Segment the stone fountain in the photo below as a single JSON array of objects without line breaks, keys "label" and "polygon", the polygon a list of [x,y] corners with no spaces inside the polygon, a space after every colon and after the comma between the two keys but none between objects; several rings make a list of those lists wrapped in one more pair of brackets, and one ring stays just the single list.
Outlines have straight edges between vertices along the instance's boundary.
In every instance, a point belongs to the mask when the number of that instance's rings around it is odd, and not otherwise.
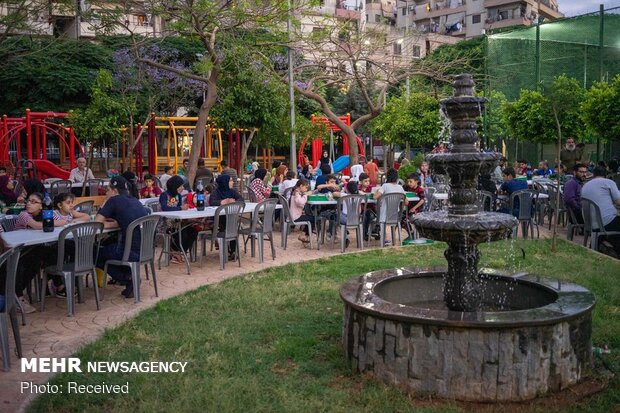
[{"label": "stone fountain", "polygon": [[506,272],[479,270],[479,244],[507,238],[517,224],[513,215],[478,211],[476,186],[478,175],[494,168],[501,154],[480,152],[476,121],[487,99],[474,97],[474,83],[470,75],[456,76],[454,96],[441,102],[452,122],[450,153],[430,154],[427,159],[435,173],[450,175],[450,185],[448,210],[420,213],[414,219],[414,224],[423,237],[446,242],[447,268],[402,268],[368,273],[351,280],[342,287],[341,296],[345,305],[343,333],[346,356],[359,372],[373,372],[377,378],[401,386],[414,393],[430,394],[451,399],[484,401],[526,400],[549,391],[562,389],[579,381],[589,370],[591,363],[591,314],[595,301],[591,292],[575,284],[524,274],[513,275]]}]

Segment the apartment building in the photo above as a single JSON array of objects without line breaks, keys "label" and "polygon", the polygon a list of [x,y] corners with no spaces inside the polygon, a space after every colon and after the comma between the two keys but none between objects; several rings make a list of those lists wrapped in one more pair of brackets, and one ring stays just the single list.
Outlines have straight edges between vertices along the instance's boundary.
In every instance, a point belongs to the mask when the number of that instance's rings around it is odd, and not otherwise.
[{"label": "apartment building", "polygon": [[422,33],[435,33],[460,38],[469,38],[481,35],[489,30],[518,25],[529,26],[537,23],[540,19],[551,20],[564,17],[558,8],[557,0],[422,0],[398,0],[398,13],[397,24],[400,29],[413,28]]}]

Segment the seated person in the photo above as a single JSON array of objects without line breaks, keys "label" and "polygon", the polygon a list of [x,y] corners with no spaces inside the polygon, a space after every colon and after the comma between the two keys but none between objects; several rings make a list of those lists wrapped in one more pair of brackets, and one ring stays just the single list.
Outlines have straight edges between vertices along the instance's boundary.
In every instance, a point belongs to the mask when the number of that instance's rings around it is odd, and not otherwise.
[{"label": "seated person", "polygon": [[[20,213],[16,219],[15,230],[26,229],[30,229],[43,230],[43,218],[42,213],[43,209],[44,197],[41,193],[36,192],[29,195],[26,202],[26,209]],[[65,220],[54,221],[54,227],[62,227],[69,222]]]},{"label": "seated person", "polygon": [[[209,202],[211,206],[218,206],[225,205],[239,201],[244,201],[241,195],[234,187],[237,179],[232,176],[223,173],[216,178],[216,187],[210,195]],[[230,262],[236,259],[236,241],[231,241],[229,245],[228,256]],[[225,228],[225,220],[220,220],[218,231],[223,231]]]},{"label": "seated person", "polygon": [[301,222],[305,221],[310,222],[311,227],[310,232],[306,226],[303,227],[304,233],[297,238],[305,245],[310,242],[309,238],[315,226],[315,217],[309,214],[305,214],[304,209],[307,202],[309,187],[308,181],[303,178],[300,178],[295,185],[290,197],[290,212],[294,222]]},{"label": "seated person", "polygon": [[128,170],[121,174],[121,176],[125,178],[127,182],[129,195],[137,199],[141,198],[140,197],[137,184],[137,179],[136,175],[132,172]]},{"label": "seated person", "polygon": [[423,161],[420,167],[417,172],[420,177],[421,185],[424,187],[433,186],[434,184],[429,168],[429,164],[427,161]]},{"label": "seated person", "polygon": [[533,170],[533,174],[537,176],[548,177],[555,174],[554,170],[550,168],[549,168],[547,160],[543,160],[539,162],[538,169]]},{"label": "seated person", "polygon": [[[326,175],[322,175],[317,179],[316,190],[318,193],[325,194],[333,198],[342,196],[336,176],[331,174]],[[323,219],[329,220],[328,237],[331,237],[334,233],[335,227],[336,213],[335,206],[327,205],[329,206],[323,206],[320,215]],[[323,164],[321,168],[329,168],[330,164]],[[319,178],[325,178],[320,180],[325,183],[319,183]]]},{"label": "seated person", "polygon": [[[146,209],[137,199],[129,195],[129,183],[121,176],[114,176],[110,181],[106,191],[106,203],[99,209],[95,221],[104,223],[104,228],[120,228],[119,241],[104,246],[100,249],[96,267],[103,270],[106,260],[122,260],[125,246],[124,239],[127,228],[133,221],[147,215]],[[127,286],[121,293],[125,298],[132,298],[134,294],[130,268],[126,267],[108,266],[108,273],[114,281]],[[140,254],[141,241],[139,231],[137,227],[133,235],[129,258],[130,261],[138,261]]]},{"label": "seated person", "polygon": [[[514,168],[510,167],[504,168],[503,175],[504,181],[500,187],[498,191],[507,195],[509,200],[511,199],[511,195],[515,192],[520,190],[524,190],[528,189],[527,181],[523,179],[515,179],[516,177]],[[519,200],[515,198],[515,202],[513,206],[513,210],[510,212],[515,216],[519,216]],[[504,207],[500,209],[500,212],[509,213],[508,207]]]},{"label": "seated person", "polygon": [[62,193],[54,197],[53,203],[55,208],[54,211],[54,220],[68,223],[85,222],[90,221],[90,216],[85,213],[74,210],[74,204],[75,196],[70,193]]},{"label": "seated person", "polygon": [[213,176],[213,171],[205,166],[205,162],[204,158],[198,158],[197,169],[195,176],[194,182],[200,179],[203,179],[203,185],[205,185],[213,182],[214,174]]},{"label": "seated person", "polygon": [[160,177],[160,182],[163,188],[166,188],[166,184],[169,178],[170,179],[174,174],[174,168],[171,166],[165,166],[164,168],[164,172]]},{"label": "seated person", "polygon": [[276,168],[271,184],[272,185],[279,185],[284,181],[286,174],[288,171],[287,165],[281,164]]},{"label": "seated person", "polygon": [[267,173],[267,170],[263,168],[259,168],[254,174],[254,178],[250,183],[249,187],[254,193],[256,198],[256,202],[261,202],[268,198],[271,192],[271,187],[264,184],[264,180]]},{"label": "seated person", "polygon": [[149,174],[144,175],[144,187],[140,191],[140,199],[156,198],[160,198],[159,197],[163,191],[158,187],[155,184],[154,178]]},{"label": "seated person", "polygon": [[[288,171],[285,176],[284,181],[279,184],[279,194],[283,194],[288,188],[290,188],[294,187],[298,180],[296,177],[295,173],[292,171]],[[287,202],[290,197],[290,193],[287,197]]]},{"label": "seated person", "polygon": [[321,173],[316,177],[316,184],[315,188],[316,190],[320,190],[319,185],[323,185],[326,183],[328,175],[332,174],[331,173],[331,167],[327,164],[325,164],[321,166],[321,167],[317,172]]},{"label": "seated person", "polygon": [[563,195],[566,208],[572,211],[576,220],[573,224],[584,224],[581,202],[581,190],[584,184],[587,170],[582,164],[576,163],[573,167],[573,177],[568,180],[565,185]]},{"label": "seated person", "polygon": [[416,214],[421,211],[421,209],[425,202],[425,193],[423,189],[420,184],[420,178],[417,174],[413,173],[408,175],[406,183],[403,186],[403,190],[406,192],[411,192],[421,199],[418,201],[409,201],[407,206],[408,214],[412,215]]},{"label": "seated person", "polygon": [[0,200],[6,205],[11,205],[17,202],[17,196],[14,191],[14,187],[13,182],[8,175],[4,174],[5,175],[0,175]]},{"label": "seated person", "polygon": [[[181,176],[175,175],[167,181],[167,190],[160,195],[159,201],[162,211],[176,211],[187,210],[189,207],[188,203],[183,203],[181,193],[184,189],[184,181]],[[181,245],[179,245],[179,234],[176,228],[171,229],[171,246],[176,251],[181,251],[181,246],[184,251],[189,251],[193,246],[197,238],[197,231],[190,225],[183,228],[181,232]],[[171,253],[172,260],[176,263],[185,263],[182,254]],[[189,194],[185,199],[191,199],[193,195]]]}]

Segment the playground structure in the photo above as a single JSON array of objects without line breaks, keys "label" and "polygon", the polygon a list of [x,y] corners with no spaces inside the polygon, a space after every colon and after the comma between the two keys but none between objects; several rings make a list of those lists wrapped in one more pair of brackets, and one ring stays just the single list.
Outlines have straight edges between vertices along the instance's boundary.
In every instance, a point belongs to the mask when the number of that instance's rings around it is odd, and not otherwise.
[{"label": "playground structure", "polygon": [[[335,173],[342,171],[346,176],[350,173],[349,166],[349,149],[348,136],[342,133],[342,156],[335,160],[332,165]],[[325,124],[330,132],[330,146],[329,153],[331,159],[334,155],[334,133],[343,132],[338,126],[325,117],[318,117],[312,114],[311,119],[311,123],[321,123]],[[313,167],[317,164],[323,152],[323,143],[322,139],[318,138],[312,141],[311,146],[311,156],[309,159]],[[307,138],[302,141],[298,151],[298,164],[304,165],[304,150],[308,140]],[[344,122],[349,127],[351,123],[350,113],[344,116],[339,116],[339,119]],[[356,136],[357,143],[359,148],[359,154],[364,156],[364,146],[360,138]]]},{"label": "playground structure", "polygon": [[[62,121],[67,118],[68,113],[46,112],[32,112],[27,108],[24,117],[11,118],[4,115],[0,120],[0,165],[14,171],[22,159],[32,160],[40,180],[47,177],[65,179],[69,178],[69,170],[76,166],[76,158],[83,155],[83,150],[79,141],[76,137],[73,128],[64,126]],[[60,166],[53,164],[52,160],[57,161]]]},{"label": "playground structure", "polygon": [[[196,127],[197,117],[157,117],[153,112],[146,125],[137,124],[135,128],[135,133],[139,140],[133,146],[132,155],[127,166],[130,170],[135,168],[137,175],[141,178],[145,157],[147,161],[149,173],[156,174],[162,172],[165,166],[173,166],[176,172],[182,165],[182,160],[189,156],[189,152]],[[218,171],[223,157],[222,134],[223,130],[207,123],[205,136],[201,148],[200,156],[205,160],[205,166]],[[122,128],[123,136],[127,137],[129,132],[127,128]],[[147,139],[140,139],[143,135]]]}]

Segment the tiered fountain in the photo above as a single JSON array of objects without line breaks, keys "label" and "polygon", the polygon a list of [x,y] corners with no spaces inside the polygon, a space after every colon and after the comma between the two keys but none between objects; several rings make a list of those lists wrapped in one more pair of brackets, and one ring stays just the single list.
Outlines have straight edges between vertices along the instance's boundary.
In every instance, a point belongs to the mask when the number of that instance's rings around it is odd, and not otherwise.
[{"label": "tiered fountain", "polygon": [[487,99],[473,96],[474,83],[469,74],[456,77],[454,96],[442,102],[452,123],[452,149],[450,153],[433,154],[426,157],[435,173],[450,175],[449,205],[446,211],[419,213],[413,221],[421,236],[448,243],[445,255],[449,267],[438,269],[403,268],[368,273],[349,281],[340,291],[345,307],[343,332],[346,355],[359,372],[372,372],[380,379],[403,387],[416,394],[424,393],[446,398],[481,401],[526,400],[551,390],[559,390],[578,382],[587,372],[591,363],[591,314],[595,300],[590,292],[577,285],[560,281],[544,280],[532,275],[522,274],[515,276],[502,272],[478,269],[480,243],[505,239],[518,223],[512,215],[478,211],[476,186],[478,174],[492,170],[501,154],[480,152],[476,121]]}]

